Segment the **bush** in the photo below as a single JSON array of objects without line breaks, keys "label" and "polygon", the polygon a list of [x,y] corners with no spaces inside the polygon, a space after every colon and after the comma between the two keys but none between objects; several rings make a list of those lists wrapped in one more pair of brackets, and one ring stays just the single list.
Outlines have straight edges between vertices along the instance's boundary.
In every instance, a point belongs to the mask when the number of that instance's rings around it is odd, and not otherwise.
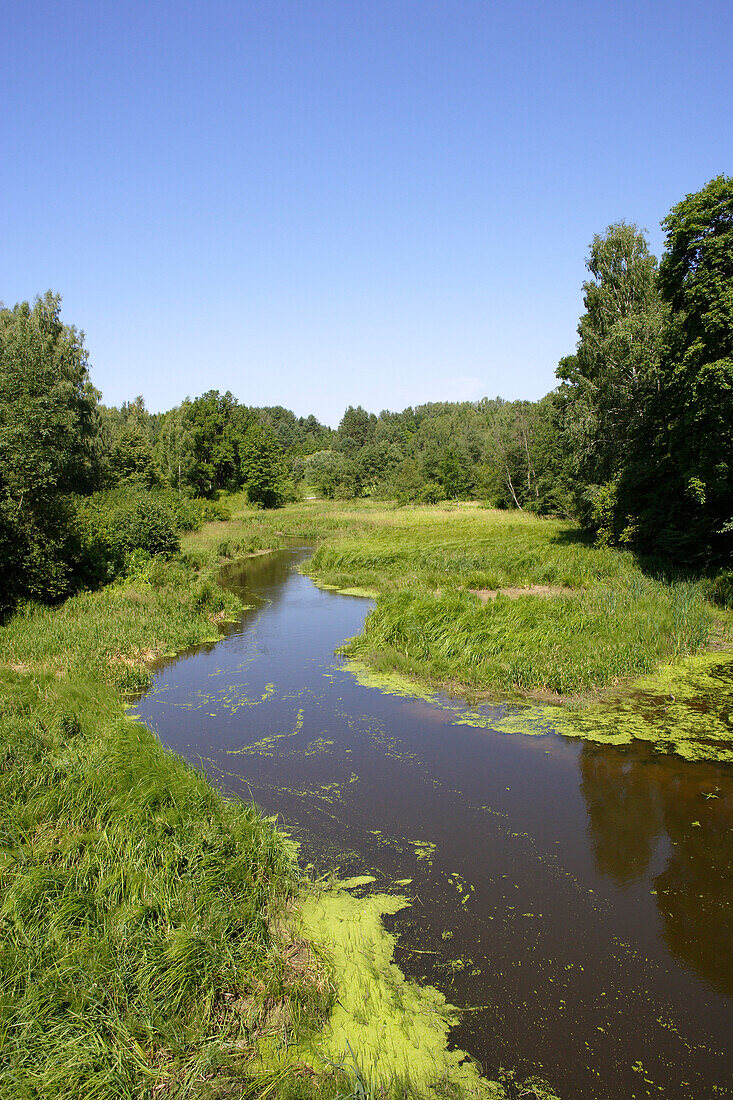
[{"label": "bush", "polygon": [[139,551],[150,557],[169,557],[179,550],[181,525],[186,523],[186,514],[177,514],[163,495],[158,493],[127,489],[100,493],[77,502],[76,529],[78,543],[76,572],[80,581],[88,586],[104,583],[125,571],[130,556]]},{"label": "bush", "polygon": [[229,505],[223,500],[213,500],[199,499],[195,502],[200,509],[202,522],[221,521],[227,521],[231,519],[232,515]]},{"label": "bush", "polygon": [[615,532],[615,520],[618,501],[618,483],[612,480],[589,490],[589,498],[591,505],[591,525],[596,533],[596,545],[602,547],[614,545],[616,541]]},{"label": "bush", "polygon": [[727,570],[722,572],[711,582],[709,594],[712,601],[721,606],[733,610],[733,570]]},{"label": "bush", "polygon": [[444,499],[445,494],[440,486],[434,482],[430,482],[423,487],[419,493],[418,499],[420,503],[429,504],[437,504],[440,500]]},{"label": "bush", "polygon": [[225,521],[231,519],[231,510],[223,500],[210,500],[203,498],[192,498],[173,493],[165,493],[164,499],[176,516],[179,531],[186,532],[197,530],[206,522],[217,521]]},{"label": "bush", "polygon": [[73,588],[73,562],[76,556],[75,513],[73,506],[66,497],[49,497],[42,508],[20,508],[7,499],[0,501],[0,614],[0,618],[12,610],[19,601],[26,599],[49,602],[62,598]]}]

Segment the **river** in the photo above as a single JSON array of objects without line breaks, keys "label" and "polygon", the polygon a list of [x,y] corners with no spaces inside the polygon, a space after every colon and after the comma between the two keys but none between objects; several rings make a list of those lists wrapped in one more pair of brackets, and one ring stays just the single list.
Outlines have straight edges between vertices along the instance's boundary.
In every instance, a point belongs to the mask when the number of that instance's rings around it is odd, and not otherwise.
[{"label": "river", "polygon": [[[466,1009],[454,1041],[481,1063],[489,1077],[501,1065],[545,1076],[565,1100],[612,1100],[657,1097],[703,1100],[731,1095],[733,1040],[733,770],[724,766],[690,763],[640,747],[603,746],[559,737],[500,733],[459,722],[463,709],[457,700],[401,697],[361,685],[333,649],[361,630],[370,601],[319,589],[294,567],[311,552],[303,547],[251,559],[225,571],[222,582],[238,590],[250,606],[223,639],[159,667],[153,687],[135,709],[165,744],[204,770],[215,785],[276,815],[301,845],[301,861],[322,872],[337,866],[343,875],[374,873],[378,888],[406,892],[413,904],[387,923],[401,936],[396,960],[408,975],[438,985],[452,1003]],[[506,712],[499,706],[481,708],[489,718]]]}]

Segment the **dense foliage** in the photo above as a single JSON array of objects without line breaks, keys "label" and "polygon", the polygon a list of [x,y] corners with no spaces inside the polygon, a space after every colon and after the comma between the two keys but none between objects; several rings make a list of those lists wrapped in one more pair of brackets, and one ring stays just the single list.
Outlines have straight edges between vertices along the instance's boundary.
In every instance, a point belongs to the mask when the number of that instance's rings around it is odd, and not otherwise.
[{"label": "dense foliage", "polygon": [[712,568],[729,565],[733,554],[733,234],[733,179],[721,176],[675,206],[663,223],[668,238],[658,272],[641,233],[634,226],[616,225],[594,241],[589,266],[595,281],[585,284],[587,313],[581,318],[577,354],[561,362],[564,452],[570,457],[577,517],[604,541],[623,544],[678,566]]},{"label": "dense foliage", "polygon": [[676,205],[664,221],[668,244],[659,266],[636,225],[618,222],[592,240],[577,349],[558,364],[559,388],[536,402],[484,398],[477,402],[435,403],[375,414],[350,405],[335,430],[279,406],[256,408],[241,404],[232,394],[211,390],[162,414],[149,414],[141,396],[117,409],[103,406],[90,381],[82,333],[60,321],[60,299],[52,294],[0,311],[0,614],[22,599],[54,599],[122,572],[131,553],[170,554],[187,523],[179,502],[197,497],[215,503],[222,493],[246,489],[250,502],[269,508],[308,492],[333,500],[366,496],[418,503],[474,498],[495,506],[575,518],[602,544],[619,544],[684,568],[717,569],[731,565],[733,536],[733,180],[722,175]]}]

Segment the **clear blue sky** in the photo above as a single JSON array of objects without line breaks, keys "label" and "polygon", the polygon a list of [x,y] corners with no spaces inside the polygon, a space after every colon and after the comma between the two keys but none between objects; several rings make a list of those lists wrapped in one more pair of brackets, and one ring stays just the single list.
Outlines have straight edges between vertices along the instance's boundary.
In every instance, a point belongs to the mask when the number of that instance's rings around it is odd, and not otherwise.
[{"label": "clear blue sky", "polygon": [[142,393],[153,411],[212,388],[231,391],[247,404],[282,404],[335,424],[349,402],[375,411],[433,400],[494,396],[535,398],[553,388],[556,360],[574,348],[588,242],[610,222],[624,218],[648,229],[654,252],[662,250],[661,219],[675,202],[733,166],[733,3],[680,0],[525,2],[521,0],[312,0],[23,2],[4,3],[0,52],[0,297],[7,306],[51,288],[63,294],[63,318],[86,330],[94,381],[112,405]]}]

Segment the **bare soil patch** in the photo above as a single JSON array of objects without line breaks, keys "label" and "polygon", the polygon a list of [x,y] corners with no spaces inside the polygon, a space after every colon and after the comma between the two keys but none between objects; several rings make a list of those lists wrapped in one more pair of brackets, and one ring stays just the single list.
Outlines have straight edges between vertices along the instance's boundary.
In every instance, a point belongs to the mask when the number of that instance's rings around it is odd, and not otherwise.
[{"label": "bare soil patch", "polygon": [[468,589],[471,593],[477,596],[483,604],[496,599],[499,594],[514,599],[527,595],[543,598],[552,598],[572,593],[574,589],[568,587],[545,585],[532,585],[525,587],[509,587],[498,589]]}]

